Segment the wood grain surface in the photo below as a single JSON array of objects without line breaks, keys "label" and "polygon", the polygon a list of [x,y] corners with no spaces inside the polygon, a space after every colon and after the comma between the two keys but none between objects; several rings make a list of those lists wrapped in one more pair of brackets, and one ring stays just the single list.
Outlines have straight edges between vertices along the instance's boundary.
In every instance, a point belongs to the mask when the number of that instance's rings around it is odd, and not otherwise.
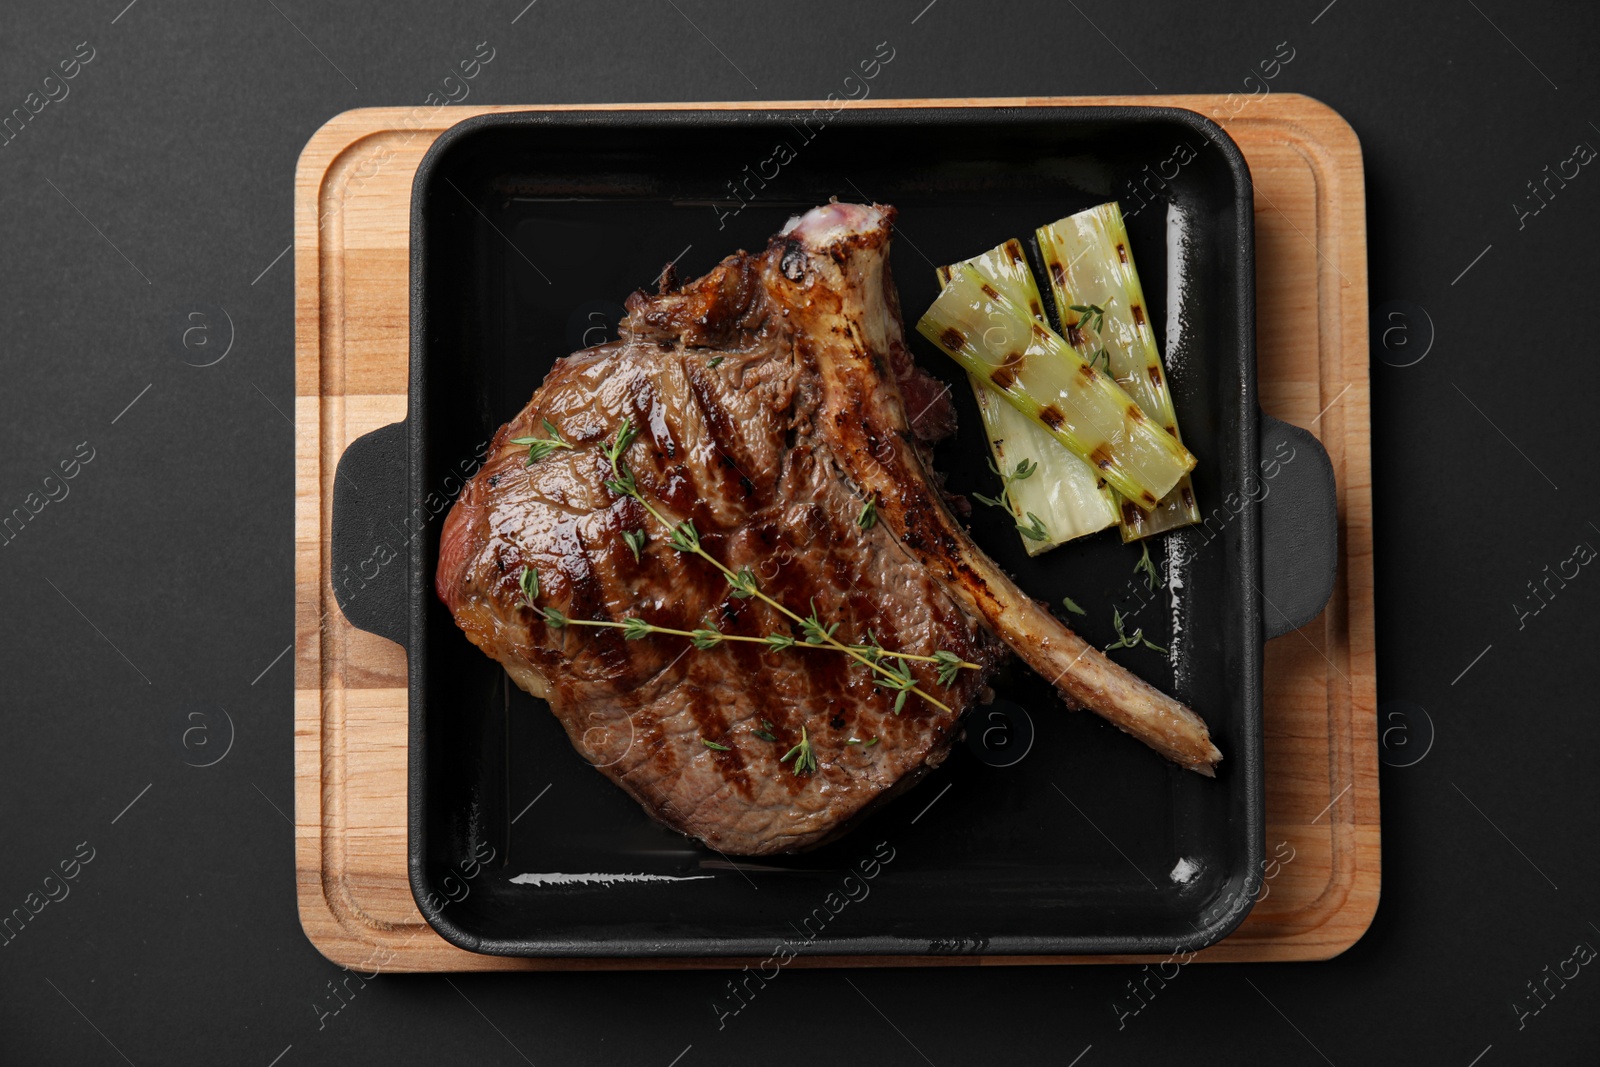
[{"label": "wood grain surface", "polygon": [[[315,133],[300,156],[295,181],[296,444],[295,834],[299,913],[308,938],[333,962],[362,970],[414,971],[741,966],[746,960],[525,960],[476,955],[447,944],[421,918],[408,887],[406,847],[407,667],[399,646],[349,626],[335,603],[329,577],[328,536],[335,464],[350,440],[406,415],[409,323],[408,289],[409,209],[413,172],[438,133],[469,116],[503,110],[620,110],[624,104],[587,107],[436,107],[360,109],[338,115]],[[1338,483],[1341,562],[1334,598],[1318,620],[1267,645],[1265,715],[1267,855],[1294,856],[1270,871],[1264,895],[1238,931],[1197,958],[1218,961],[1324,959],[1344,951],[1365,933],[1378,903],[1380,867],[1370,471],[1366,230],[1361,150],[1353,131],[1336,112],[1307,97],[1275,94],[1269,97],[1163,96],[871,101],[870,107],[1161,104],[1189,108],[1220,123],[1245,152],[1255,185],[1259,392],[1264,411],[1315,432],[1330,454]],[[829,958],[800,956],[794,966],[975,965],[1136,962],[1162,957],[951,957]],[[636,105],[640,108],[816,108],[816,102]]]}]

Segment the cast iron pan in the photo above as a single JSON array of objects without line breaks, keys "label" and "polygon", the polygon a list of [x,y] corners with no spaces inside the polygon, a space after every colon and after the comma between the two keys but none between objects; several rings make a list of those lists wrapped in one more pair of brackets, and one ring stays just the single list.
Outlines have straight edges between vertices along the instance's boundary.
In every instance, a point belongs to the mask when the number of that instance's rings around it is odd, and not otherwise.
[{"label": "cast iron pan", "polygon": [[[409,863],[421,913],[446,939],[472,951],[512,955],[615,956],[1166,953],[1202,947],[1234,929],[1258,892],[1263,858],[1262,643],[1314,619],[1331,595],[1336,564],[1334,483],[1328,458],[1311,434],[1260,414],[1255,393],[1252,189],[1246,163],[1222,129],[1192,112],[1158,108],[524,113],[476,117],[441,135],[415,175],[412,224],[412,332],[409,418],[353,442],[340,461],[334,487],[332,570],[337,599],[352,624],[398,642],[408,651],[410,687]],[[738,862],[662,828],[574,752],[553,716],[467,641],[431,590],[442,516],[496,428],[522,407],[558,357],[614,337],[623,299],[677,257],[680,277],[694,277],[737,248],[760,248],[790,215],[833,197],[894,203],[900,211],[892,265],[909,321],[935,296],[934,264],[953,262],[1104,199],[1120,199],[1168,370],[1206,524],[1165,536],[1155,547],[1178,581],[1153,592],[1132,571],[1140,551],[1107,532],[1030,560],[999,513],[979,508],[973,536],[1037,598],[1057,606],[1067,594],[1090,612],[1069,622],[1092,643],[1109,644],[1113,606],[1170,652],[1119,651],[1123,663],[1201,712],[1226,758],[1215,781],[1179,770],[1091,715],[1067,713],[1043,681],[1016,665],[997,678],[998,702],[969,715],[967,736],[941,768],[837,842],[805,855]],[[952,383],[962,428],[936,455],[955,490],[993,492],[977,410],[959,369],[908,329],[919,363]]]}]

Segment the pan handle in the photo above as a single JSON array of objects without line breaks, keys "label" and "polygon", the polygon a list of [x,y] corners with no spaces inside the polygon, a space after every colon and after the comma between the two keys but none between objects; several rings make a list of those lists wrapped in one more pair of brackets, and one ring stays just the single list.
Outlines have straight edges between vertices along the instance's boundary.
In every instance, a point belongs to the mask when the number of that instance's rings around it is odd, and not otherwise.
[{"label": "pan handle", "polygon": [[330,553],[331,578],[336,601],[351,625],[406,646],[409,633],[407,609],[410,579],[409,517],[406,513],[408,465],[406,456],[407,424],[401,421],[370,432],[351,443],[340,457],[334,479]]},{"label": "pan handle", "polygon": [[[1332,596],[1338,563],[1338,521],[1336,488],[1332,464],[1322,445],[1310,432],[1262,413],[1259,432],[1264,484],[1270,487],[1261,500],[1262,538],[1262,614],[1266,638],[1272,639],[1304,626],[1321,613]],[[1273,463],[1278,464],[1277,477],[1271,475]]]}]

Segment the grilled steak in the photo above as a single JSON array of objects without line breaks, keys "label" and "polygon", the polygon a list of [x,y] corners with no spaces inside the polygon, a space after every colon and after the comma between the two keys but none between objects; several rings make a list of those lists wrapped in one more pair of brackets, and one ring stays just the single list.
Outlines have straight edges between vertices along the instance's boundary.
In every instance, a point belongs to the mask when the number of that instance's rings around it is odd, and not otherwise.
[{"label": "grilled steak", "polygon": [[[666,275],[659,294],[634,293],[617,341],[560,360],[525,408],[494,437],[488,461],[468,484],[444,524],[435,588],[466,634],[528,691],[547,700],[579,752],[666,823],[724,852],[748,856],[814,845],[945,759],[965,709],[985,693],[985,676],[1009,644],[1075,706],[1087,706],[1183,765],[1207,774],[1220,757],[1195,714],[1105,659],[1023,593],[970,542],[926,464],[928,441],[954,427],[948,398],[910,361],[887,259],[893,208],[830,203],[794,221],[758,255],[738,253],[686,287]],[[874,683],[872,670],[833,650],[804,644],[805,630],[757,597],[744,596],[712,562],[672,547],[662,521],[692,521],[705,552],[736,573],[747,567],[761,591],[795,612],[838,627],[837,640],[926,657],[945,651],[975,666],[941,682],[934,664],[904,660],[918,689],[896,714],[897,691]],[[639,618],[673,630],[800,639],[792,649],[731,640],[700,650],[683,637],[653,634],[629,641],[621,629],[550,624],[547,608],[583,624]],[[606,450],[626,421],[639,435],[622,455],[637,484],[638,499],[606,487],[615,470]],[[533,462],[513,437],[550,437],[550,427],[568,444]],[[817,769],[806,775],[792,749],[804,739],[816,756]],[[540,578],[535,607],[526,602],[524,567]]]}]

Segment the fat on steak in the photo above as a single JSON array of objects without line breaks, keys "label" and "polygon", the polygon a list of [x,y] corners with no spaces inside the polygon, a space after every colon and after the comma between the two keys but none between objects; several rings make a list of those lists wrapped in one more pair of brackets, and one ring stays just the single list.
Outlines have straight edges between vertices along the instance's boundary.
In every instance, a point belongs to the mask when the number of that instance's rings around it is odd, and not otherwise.
[{"label": "fat on steak", "polygon": [[[928,464],[928,442],[953,429],[953,411],[941,388],[910,359],[888,260],[894,208],[831,202],[793,221],[758,254],[737,253],[686,286],[667,274],[658,293],[630,296],[619,340],[560,360],[524,409],[495,435],[487,462],[466,486],[443,526],[435,588],[465,633],[525,690],[548,701],[579,753],[665,823],[727,854],[761,855],[815,846],[943,761],[958,732],[961,712],[987,695],[986,676],[1008,648],[1052,682],[1071,706],[1089,708],[1182,766],[1210,775],[1220,757],[1198,715],[1105,658],[1029,597],[971,542]],[[729,635],[804,634],[757,597],[739,597],[711,563],[670,547],[666,532],[638,501],[606,489],[612,470],[604,449],[626,419],[639,435],[624,455],[643,496],[672,523],[691,519],[707,552],[735,571],[748,567],[764,592],[805,617],[813,607],[841,641],[927,656],[944,650],[976,665],[942,687],[932,664],[912,663],[916,683],[949,710],[912,695],[896,714],[895,694],[838,651],[729,642],[704,650],[669,635],[627,641],[619,629],[551,625],[525,603],[519,582],[524,566],[540,576],[538,603],[578,620],[621,621],[631,616],[680,631],[709,626]],[[571,445],[527,465],[528,449],[511,438],[547,436],[546,421]],[[806,775],[781,760],[803,737],[814,749],[818,768]],[[636,561],[625,532],[648,535]],[[877,521],[858,522],[869,499]]]}]

